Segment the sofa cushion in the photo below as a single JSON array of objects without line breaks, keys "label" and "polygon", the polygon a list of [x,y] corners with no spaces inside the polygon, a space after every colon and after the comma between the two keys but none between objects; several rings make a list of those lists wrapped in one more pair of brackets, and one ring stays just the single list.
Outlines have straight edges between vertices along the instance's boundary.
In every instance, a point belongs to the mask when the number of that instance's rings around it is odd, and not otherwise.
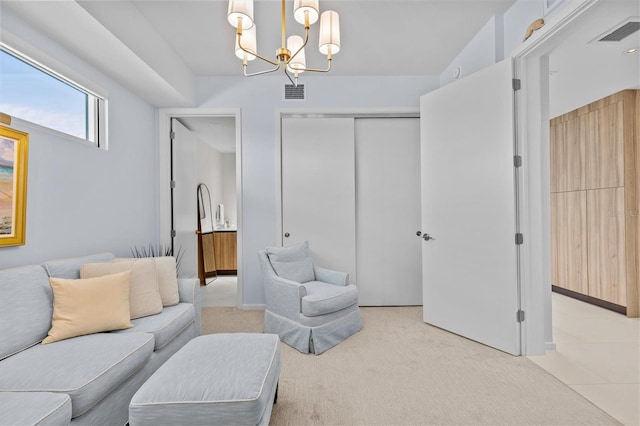
[{"label": "sofa cushion", "polygon": [[0,270],[0,320],[0,360],[42,341],[46,336],[51,326],[53,296],[46,272],[40,265],[33,265],[19,268]]},{"label": "sofa cushion", "polygon": [[155,339],[155,345],[154,350],[159,350],[169,343],[185,329],[195,321],[195,310],[192,304],[188,303],[180,303],[180,304],[164,308],[161,313],[154,315],[132,320],[134,327],[129,329],[119,331],[116,333],[144,332],[153,334]]},{"label": "sofa cushion", "polygon": [[64,394],[45,392],[0,392],[0,425],[21,425],[54,426],[67,424],[71,421],[72,411],[71,400],[69,396]]},{"label": "sofa cushion", "polygon": [[356,285],[338,286],[317,281],[304,283],[307,293],[302,299],[302,307],[301,305],[302,314],[308,316],[316,316],[323,315],[338,311],[358,303],[358,291]]},{"label": "sofa cushion", "polygon": [[54,295],[54,304],[51,328],[42,343],[47,344],[61,340],[93,333],[131,328],[129,306],[129,287],[131,272],[127,271],[120,273],[87,279],[77,279],[49,278]]},{"label": "sofa cushion", "polygon": [[153,351],[154,339],[153,334],[141,333],[98,333],[60,341],[47,345],[37,345],[3,360],[0,364],[0,391],[34,391],[51,392],[68,394],[72,401],[72,417],[77,417],[87,412],[125,380],[145,365],[149,360]]},{"label": "sofa cushion", "polygon": [[311,281],[315,279],[314,269],[310,253],[308,241],[303,243],[288,247],[267,247],[265,251],[276,274],[280,277],[300,283]]},{"label": "sofa cushion", "polygon": [[81,278],[91,278],[130,270],[132,271],[129,298],[131,319],[134,319],[159,313],[163,308],[158,286],[157,272],[155,262],[152,258],[142,258],[110,262],[86,263],[81,266]]},{"label": "sofa cushion", "polygon": [[80,278],[80,268],[84,263],[93,262],[102,262],[114,259],[114,255],[110,253],[103,253],[73,258],[53,260],[44,263],[44,266],[49,276],[52,277],[72,279],[76,279]]}]

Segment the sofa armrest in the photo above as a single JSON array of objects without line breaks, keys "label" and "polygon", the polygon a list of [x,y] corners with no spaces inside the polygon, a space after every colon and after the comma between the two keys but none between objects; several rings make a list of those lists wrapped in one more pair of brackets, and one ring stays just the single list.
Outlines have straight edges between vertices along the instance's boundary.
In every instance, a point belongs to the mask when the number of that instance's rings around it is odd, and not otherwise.
[{"label": "sofa armrest", "polygon": [[336,271],[320,267],[314,265],[314,271],[316,280],[339,286],[345,286],[349,284],[348,273],[344,272]]},{"label": "sofa armrest", "polygon": [[201,304],[200,283],[198,279],[183,279],[178,279],[179,299],[181,303],[189,303],[194,304],[196,329],[199,336],[201,333]]}]

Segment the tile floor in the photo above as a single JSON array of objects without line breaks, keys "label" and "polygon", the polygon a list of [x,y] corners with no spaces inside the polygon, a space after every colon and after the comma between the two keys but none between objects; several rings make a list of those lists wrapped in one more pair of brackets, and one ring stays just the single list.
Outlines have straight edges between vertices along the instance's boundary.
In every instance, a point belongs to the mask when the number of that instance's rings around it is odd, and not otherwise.
[{"label": "tile floor", "polygon": [[530,359],[625,425],[640,425],[640,318],[630,319],[623,315],[558,294],[553,293],[552,298],[553,322],[553,333],[556,351],[547,351],[544,356],[529,356]]},{"label": "tile floor", "polygon": [[222,306],[237,306],[237,276],[219,276],[215,279],[207,279],[206,281],[207,285],[200,287],[201,291],[201,302],[203,307]]}]

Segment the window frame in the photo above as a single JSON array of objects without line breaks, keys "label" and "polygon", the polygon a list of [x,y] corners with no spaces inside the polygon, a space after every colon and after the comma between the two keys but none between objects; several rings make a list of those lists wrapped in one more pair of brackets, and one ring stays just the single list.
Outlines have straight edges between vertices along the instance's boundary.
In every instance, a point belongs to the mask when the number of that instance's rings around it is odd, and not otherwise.
[{"label": "window frame", "polygon": [[[86,136],[83,138],[34,122],[15,116],[12,117],[23,122],[29,123],[60,135],[82,141],[103,149],[107,149],[107,106],[108,102],[106,98],[47,66],[3,42],[0,42],[0,50],[9,55],[21,61],[43,73],[83,93],[87,96],[87,101],[85,114],[86,126]],[[10,112],[2,111],[10,115]]]}]

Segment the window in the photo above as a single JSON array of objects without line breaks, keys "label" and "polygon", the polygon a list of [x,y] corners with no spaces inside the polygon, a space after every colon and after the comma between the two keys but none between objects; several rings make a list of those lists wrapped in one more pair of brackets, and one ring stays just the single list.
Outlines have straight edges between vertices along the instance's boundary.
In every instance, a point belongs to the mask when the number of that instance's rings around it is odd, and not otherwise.
[{"label": "window", "polygon": [[70,135],[80,138],[99,146],[104,144],[104,133],[105,101],[101,98],[71,81],[16,52],[4,46],[0,46],[0,111],[20,119],[24,120]]}]

